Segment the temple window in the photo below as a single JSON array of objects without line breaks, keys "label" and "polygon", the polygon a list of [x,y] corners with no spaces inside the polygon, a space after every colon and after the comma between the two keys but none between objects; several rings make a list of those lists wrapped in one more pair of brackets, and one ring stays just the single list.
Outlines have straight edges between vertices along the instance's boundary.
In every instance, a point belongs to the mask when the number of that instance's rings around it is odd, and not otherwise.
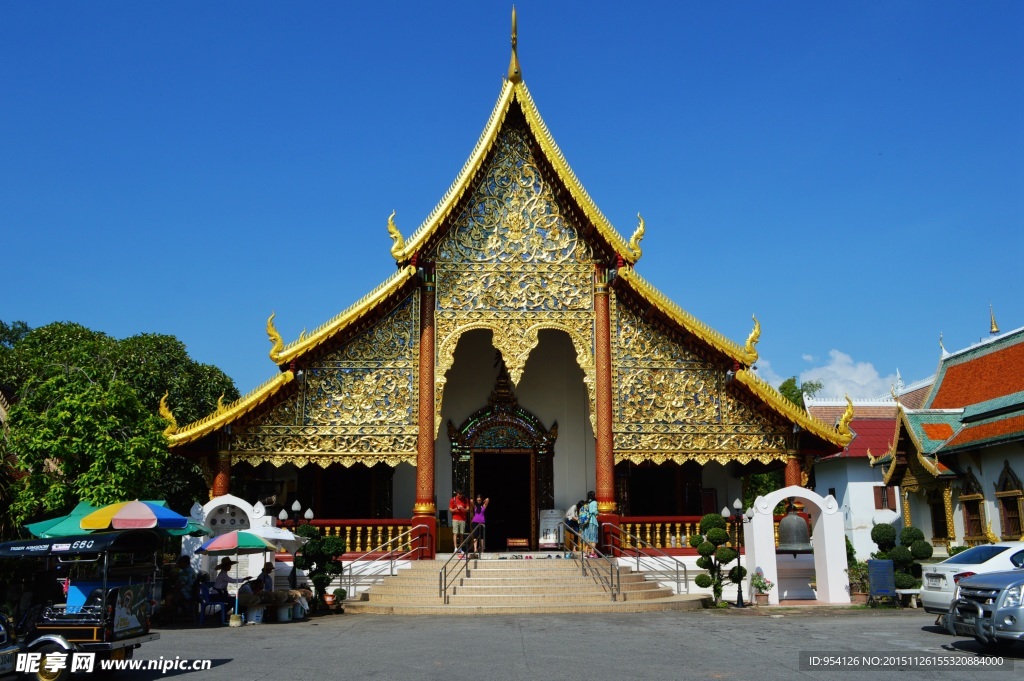
[{"label": "temple window", "polygon": [[898,490],[896,486],[877,486],[874,488],[875,504],[875,509],[885,509],[895,511],[899,511],[899,503]]},{"label": "temple window", "polygon": [[1024,506],[1024,490],[1019,479],[1009,465],[1008,461],[1004,461],[1004,466],[999,478],[995,485],[996,491],[995,495],[1000,517],[1000,531],[1001,539],[1005,541],[1019,540],[1022,534],[1021,527],[1022,506]]},{"label": "temple window", "polygon": [[964,541],[970,546],[981,543],[987,543],[985,532],[985,519],[984,496],[982,488],[969,466],[962,485],[959,499],[963,510],[964,526]]}]

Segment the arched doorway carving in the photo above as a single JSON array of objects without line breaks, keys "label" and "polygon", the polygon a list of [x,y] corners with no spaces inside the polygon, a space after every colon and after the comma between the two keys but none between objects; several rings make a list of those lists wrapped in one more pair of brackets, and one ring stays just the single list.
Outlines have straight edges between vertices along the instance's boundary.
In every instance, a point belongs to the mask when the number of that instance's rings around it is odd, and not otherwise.
[{"label": "arched doorway carving", "polygon": [[453,490],[465,490],[472,498],[479,492],[492,499],[488,511],[488,549],[493,550],[503,549],[508,538],[528,538],[531,549],[537,547],[537,515],[539,509],[553,508],[554,502],[553,456],[558,427],[556,421],[549,429],[533,414],[519,406],[512,389],[509,373],[499,357],[500,367],[495,387],[488,400],[487,406],[475,412],[456,428],[452,421],[448,420],[448,434],[451,443]]}]

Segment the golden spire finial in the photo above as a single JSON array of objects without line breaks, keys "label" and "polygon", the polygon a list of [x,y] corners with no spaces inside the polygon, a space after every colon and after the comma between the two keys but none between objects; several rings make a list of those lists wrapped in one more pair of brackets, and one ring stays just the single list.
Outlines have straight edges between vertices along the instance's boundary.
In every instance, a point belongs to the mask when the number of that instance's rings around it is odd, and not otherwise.
[{"label": "golden spire finial", "polygon": [[221,393],[217,400],[216,409],[216,414],[222,414],[227,411],[227,407],[224,403],[225,394]]},{"label": "golden spire finial", "polygon": [[167,421],[169,425],[162,433],[167,437],[168,437],[176,432],[178,427],[174,416],[168,406],[167,401],[169,394],[167,390],[161,398],[159,404],[159,413],[161,417]]},{"label": "golden spire finial", "polygon": [[639,223],[629,242],[629,247],[635,260],[639,260],[642,254],[640,243],[644,237],[645,233],[645,222],[640,213],[637,214]]},{"label": "golden spire finial", "polygon": [[391,252],[392,256],[398,261],[401,257],[405,248],[405,243],[402,235],[394,221],[396,213],[394,209],[388,219],[387,228],[389,234],[393,241]]},{"label": "golden spire finial", "polygon": [[507,78],[509,82],[518,83],[522,81],[522,76],[517,55],[517,20],[515,7],[513,4],[512,13],[512,28],[511,39],[512,53]]},{"label": "golden spire finial", "polygon": [[269,339],[272,343],[270,354],[272,358],[284,349],[284,343],[282,338],[273,323],[276,313],[272,313],[267,321],[266,329]]},{"label": "golden spire finial", "polygon": [[990,302],[990,334],[994,335],[999,333],[1000,331],[994,316],[994,310],[992,305]]}]

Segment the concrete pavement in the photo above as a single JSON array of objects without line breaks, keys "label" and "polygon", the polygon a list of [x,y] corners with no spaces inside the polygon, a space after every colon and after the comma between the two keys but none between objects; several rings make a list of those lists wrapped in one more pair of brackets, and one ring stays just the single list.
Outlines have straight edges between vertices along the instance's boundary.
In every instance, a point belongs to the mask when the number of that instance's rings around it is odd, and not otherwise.
[{"label": "concrete pavement", "polygon": [[756,679],[760,681],[803,679],[819,680],[865,678],[865,671],[800,670],[800,651],[958,658],[959,666],[905,671],[872,671],[871,679],[945,678],[1016,679],[1024,668],[1024,644],[1015,653],[1017,670],[990,670],[975,666],[980,649],[972,640],[948,636],[932,625],[935,617],[919,611],[819,608],[767,608],[730,611],[663,612],[631,614],[449,617],[413,616],[332,615],[294,623],[161,630],[162,639],[137,651],[138,658],[212,658],[215,664],[211,671],[161,673],[153,671],[119,672],[116,678],[125,681],[179,676],[191,681],[209,678],[240,680],[329,679],[450,680],[454,677],[503,681],[530,679]]}]

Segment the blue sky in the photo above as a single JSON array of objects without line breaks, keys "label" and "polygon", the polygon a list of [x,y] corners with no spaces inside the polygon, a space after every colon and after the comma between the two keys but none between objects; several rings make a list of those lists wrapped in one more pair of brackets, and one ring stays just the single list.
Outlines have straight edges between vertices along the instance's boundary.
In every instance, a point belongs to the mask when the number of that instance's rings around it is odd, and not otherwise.
[{"label": "blue sky", "polygon": [[[829,392],[866,396],[887,392],[897,366],[908,383],[936,369],[939,333],[951,351],[986,337],[990,302],[1004,331],[1024,325],[1020,262],[1024,236],[1024,2],[942,2],[559,3],[518,1],[519,53],[525,81],[565,157],[606,216],[628,238],[641,211],[648,226],[638,271],[680,305],[732,339],[743,342],[757,313],[763,327],[760,372],[773,382],[791,375],[824,379]],[[392,209],[404,234],[411,234],[442,196],[468,156],[496,100],[509,59],[510,4],[480,1],[443,3],[237,2],[5,2],[0,7],[0,236],[4,274],[0,319],[37,325],[70,320],[121,338],[145,331],[176,335],[196,360],[220,366],[245,393],[275,373],[263,327],[271,311],[286,341],[336,315],[395,271],[385,224]]]}]

